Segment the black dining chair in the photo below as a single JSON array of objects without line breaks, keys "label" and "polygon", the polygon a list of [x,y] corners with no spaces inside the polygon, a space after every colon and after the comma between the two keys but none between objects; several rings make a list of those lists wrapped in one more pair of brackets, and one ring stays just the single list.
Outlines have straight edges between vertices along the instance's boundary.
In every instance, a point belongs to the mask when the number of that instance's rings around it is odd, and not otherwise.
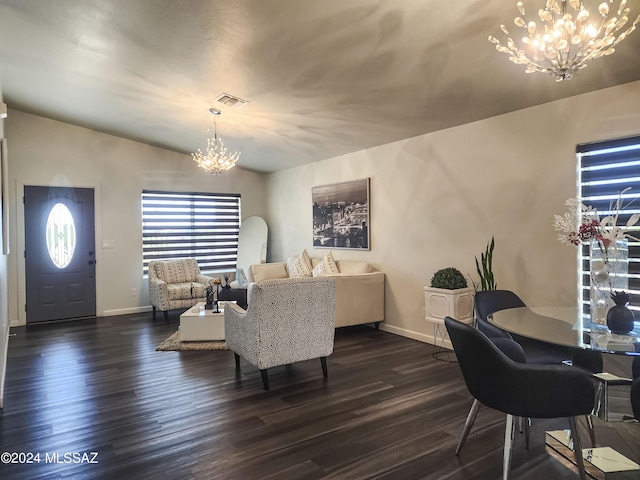
[{"label": "black dining chair", "polygon": [[[504,354],[512,360],[519,363],[526,363],[526,359],[521,346],[516,342],[509,338],[495,338],[490,339]],[[464,445],[477,416],[478,411],[481,404],[479,400],[474,398],[474,400],[468,414],[458,443],[454,454],[459,455]],[[529,425],[528,420],[525,424],[526,445],[527,449],[529,445]]]},{"label": "black dining chair", "polygon": [[493,290],[489,291],[479,291],[475,293],[474,303],[478,328],[490,338],[505,337],[512,338],[522,346],[528,364],[560,364],[572,358],[571,348],[558,346],[516,335],[511,335],[488,322],[488,316],[495,312],[511,308],[526,307],[526,305],[517,294],[509,290]]},{"label": "black dining chair", "polygon": [[[522,300],[513,292],[505,290],[494,290],[490,291],[477,291],[474,297],[474,305],[477,328],[487,336],[504,353],[513,360],[520,363],[527,363],[526,356],[522,348],[509,333],[498,328],[489,323],[487,319],[488,315],[499,310],[526,306]],[[455,454],[459,455],[477,415],[480,404],[476,399],[470,408]],[[524,426],[526,447],[529,448],[529,419],[520,419]]]},{"label": "black dining chair", "polygon": [[[604,368],[602,354],[596,351],[560,346],[516,335],[512,335],[496,327],[488,322],[488,316],[495,312],[511,308],[526,307],[526,305],[518,295],[509,290],[476,291],[474,303],[478,328],[490,338],[494,338],[505,335],[515,340],[522,346],[526,359],[526,363],[533,364],[564,364],[580,368],[593,375],[594,379],[600,382],[595,408],[595,412],[606,416],[608,386],[618,384],[611,381],[607,382],[594,374],[602,373]],[[592,427],[590,429],[593,444],[595,444]]]},{"label": "black dining chair", "polygon": [[640,377],[636,377],[633,381],[631,385],[631,403],[633,415],[636,420],[640,422]]},{"label": "black dining chair", "polygon": [[632,376],[633,380],[631,386],[631,403],[633,415],[636,420],[640,422],[640,356],[634,356],[632,364]]},{"label": "black dining chair", "polygon": [[484,405],[507,414],[503,463],[503,479],[507,480],[509,475],[514,429],[514,417],[533,418],[551,418],[568,417],[573,441],[576,464],[582,480],[586,480],[581,444],[576,417],[589,414],[593,408],[595,388],[588,374],[580,369],[567,367],[560,365],[534,365],[518,363],[506,356],[488,337],[478,330],[450,317],[445,317],[445,325],[449,336],[467,387],[472,396]]},{"label": "black dining chair", "polygon": [[[512,335],[489,323],[488,316],[495,312],[513,308],[526,307],[525,303],[515,292],[508,290],[477,291],[474,298],[474,306],[476,317],[477,327],[495,343],[497,338],[508,338],[517,341],[524,351],[525,360],[519,363],[551,365],[572,365],[593,374],[603,372],[603,361],[601,353],[597,352],[555,345],[516,335]],[[592,444],[595,445],[595,434],[591,417],[587,416],[587,421]],[[521,419],[524,423],[526,448],[529,448],[529,419]],[[598,399],[607,393],[603,390]]]},{"label": "black dining chair", "polygon": [[526,307],[526,305],[518,295],[511,291],[507,290],[491,290],[487,291],[479,291],[475,293],[474,300],[474,304],[477,326],[480,331],[490,338],[513,338],[510,334],[496,327],[488,322],[488,316],[494,312],[510,308]]}]

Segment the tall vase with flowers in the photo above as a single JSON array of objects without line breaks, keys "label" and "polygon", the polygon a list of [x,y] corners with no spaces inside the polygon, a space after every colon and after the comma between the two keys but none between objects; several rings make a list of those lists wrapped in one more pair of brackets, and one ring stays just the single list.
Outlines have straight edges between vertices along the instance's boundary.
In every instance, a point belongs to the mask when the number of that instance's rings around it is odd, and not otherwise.
[{"label": "tall vase with flowers", "polygon": [[615,291],[628,291],[628,239],[638,240],[626,231],[640,221],[640,214],[636,213],[630,216],[624,225],[618,225],[621,212],[630,205],[623,205],[624,194],[631,188],[628,188],[619,193],[616,201],[609,205],[609,214],[601,218],[597,210],[590,206],[585,206],[579,199],[570,199],[565,202],[569,210],[563,215],[554,215],[554,226],[558,232],[558,239],[563,243],[576,246],[584,244],[589,245],[590,287],[590,311],[592,324],[607,325],[607,312],[614,306],[612,295]]}]

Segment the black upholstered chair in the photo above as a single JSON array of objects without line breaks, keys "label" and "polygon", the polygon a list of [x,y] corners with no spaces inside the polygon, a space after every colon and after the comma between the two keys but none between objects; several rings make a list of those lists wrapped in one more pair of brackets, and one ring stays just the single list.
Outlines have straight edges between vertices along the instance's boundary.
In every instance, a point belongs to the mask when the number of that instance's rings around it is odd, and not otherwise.
[{"label": "black upholstered chair", "polygon": [[498,311],[510,308],[526,307],[526,304],[514,292],[507,290],[492,290],[488,291],[477,291],[474,298],[474,304],[476,315],[477,328],[489,338],[513,338],[510,334],[490,324],[487,319],[490,314]]},{"label": "black upholstered chair", "polygon": [[582,480],[586,479],[582,454],[582,449],[576,417],[589,414],[593,408],[595,389],[590,376],[580,369],[557,365],[534,365],[517,363],[508,357],[485,335],[476,329],[447,316],[445,324],[467,387],[472,396],[484,405],[507,414],[503,468],[503,479],[508,479],[514,430],[514,417],[547,418],[568,417],[573,440],[576,462]]},{"label": "black upholstered chair", "polygon": [[487,319],[491,313],[511,308],[526,307],[526,305],[518,295],[508,290],[476,291],[474,302],[478,329],[490,338],[502,337],[506,336],[515,340],[522,346],[528,364],[559,364],[572,358],[571,348],[562,347],[507,333],[489,323]]},{"label": "black upholstered chair", "polygon": [[640,377],[636,377],[633,381],[631,385],[631,403],[633,415],[636,420],[640,422]]},{"label": "black upholstered chair", "polygon": [[[603,371],[602,353],[574,348],[558,346],[516,335],[512,335],[494,326],[488,322],[488,316],[495,312],[511,308],[526,307],[524,302],[515,292],[508,290],[477,291],[474,300],[474,305],[478,329],[496,343],[496,339],[508,338],[517,341],[523,350],[525,358],[519,363],[556,365],[565,364],[571,364],[592,374],[598,373]],[[591,417],[587,416],[587,420],[592,444],[595,444],[595,436]],[[528,432],[529,420],[524,418],[526,449],[529,445],[529,437]],[[602,389],[598,398],[606,396],[606,390]],[[520,361],[511,356],[506,352],[514,361]]]},{"label": "black upholstered chair", "polygon": [[[555,363],[560,364],[564,360],[568,359],[569,355],[564,350],[559,354],[555,352],[550,353],[546,350],[553,349],[537,344],[541,342],[528,341],[528,339],[518,338],[519,351],[513,347],[514,339],[511,334],[496,327],[488,322],[488,316],[494,312],[511,308],[525,307],[526,305],[518,295],[508,290],[493,290],[489,291],[477,291],[474,298],[474,305],[476,316],[477,328],[493,341],[496,346],[514,361],[521,363]],[[460,440],[456,449],[456,455],[459,455],[477,414],[480,404],[475,400],[468,414]],[[521,419],[521,426],[524,424],[526,448],[529,448],[529,419]],[[529,361],[521,343],[527,346],[530,351],[529,355],[533,359]]]},{"label": "black upholstered chair", "polygon": [[602,354],[598,352],[554,345],[505,332],[489,323],[487,317],[492,313],[511,308],[525,307],[526,305],[518,295],[508,290],[495,290],[491,291],[480,291],[476,293],[474,301],[478,328],[490,338],[502,337],[506,336],[515,340],[522,346],[526,359],[526,363],[533,364],[559,364],[571,362],[575,366],[591,373],[599,373],[603,371],[603,361]]},{"label": "black upholstered chair", "polygon": [[[516,342],[510,338],[504,338],[500,337],[491,339],[492,342],[506,355],[512,360],[519,363],[526,363],[526,359],[522,347]],[[470,431],[475,421],[480,405],[479,400],[475,398],[468,414],[457,446],[455,451],[455,455],[459,455],[462,449]],[[529,447],[529,425],[528,420],[525,424],[526,434],[526,446]]]},{"label": "black upholstered chair", "polygon": [[636,420],[640,422],[640,356],[635,356],[633,360],[632,367],[632,372],[633,380],[631,386],[631,403],[633,415]]}]

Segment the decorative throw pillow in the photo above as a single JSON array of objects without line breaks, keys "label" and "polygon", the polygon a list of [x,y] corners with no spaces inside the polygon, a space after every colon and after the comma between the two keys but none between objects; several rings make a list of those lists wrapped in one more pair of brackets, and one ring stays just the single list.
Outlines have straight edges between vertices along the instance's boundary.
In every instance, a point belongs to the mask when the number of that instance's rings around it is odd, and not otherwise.
[{"label": "decorative throw pillow", "polygon": [[336,262],[340,273],[347,274],[363,274],[369,272],[369,265],[367,262],[359,261],[339,260],[341,261]]},{"label": "decorative throw pillow", "polygon": [[300,277],[312,277],[312,271],[311,260],[305,248],[299,257],[289,264],[289,275],[291,278]]},{"label": "decorative throw pillow", "polygon": [[292,272],[295,270],[294,264],[298,257],[290,256],[287,260],[287,269],[290,278],[293,278]]},{"label": "decorative throw pillow", "polygon": [[332,254],[330,250],[324,257],[321,262],[316,265],[312,272],[314,277],[318,276],[327,275],[334,275],[339,273],[339,271]]},{"label": "decorative throw pillow", "polygon": [[266,280],[287,278],[287,274],[284,263],[274,263],[272,264],[258,264],[253,266],[253,270],[254,278],[255,282],[260,282]]}]

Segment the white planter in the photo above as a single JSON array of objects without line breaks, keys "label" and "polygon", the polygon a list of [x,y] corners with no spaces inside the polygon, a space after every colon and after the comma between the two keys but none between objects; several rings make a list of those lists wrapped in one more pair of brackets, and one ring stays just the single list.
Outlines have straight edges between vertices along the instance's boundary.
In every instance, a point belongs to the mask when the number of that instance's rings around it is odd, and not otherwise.
[{"label": "white planter", "polygon": [[443,322],[444,318],[448,316],[465,323],[470,323],[473,319],[473,302],[474,288],[468,288],[449,290],[430,287],[424,287],[425,297],[425,318],[439,323]]}]

